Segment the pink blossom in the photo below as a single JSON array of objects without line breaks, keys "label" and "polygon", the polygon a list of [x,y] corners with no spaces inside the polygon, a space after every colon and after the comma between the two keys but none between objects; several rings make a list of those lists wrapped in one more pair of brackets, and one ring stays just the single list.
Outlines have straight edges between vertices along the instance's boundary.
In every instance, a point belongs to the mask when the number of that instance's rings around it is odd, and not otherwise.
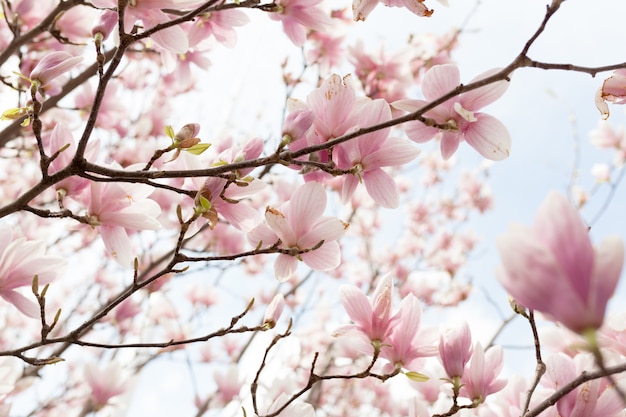
[{"label": "pink blossom", "polygon": [[391,317],[393,294],[393,278],[392,274],[388,273],[381,278],[370,300],[363,293],[360,289],[354,286],[345,285],[340,288],[340,301],[354,324],[343,326],[335,331],[336,335],[355,331],[364,336],[368,340],[379,345],[384,344],[391,332],[390,321]]},{"label": "pink blossom", "polygon": [[449,378],[462,377],[464,372],[464,367],[469,360],[472,354],[471,334],[467,322],[463,321],[460,325],[445,331],[440,335],[439,352],[441,361]]},{"label": "pink blossom", "polygon": [[211,177],[206,179],[197,193],[195,205],[196,209],[205,218],[209,220],[209,226],[213,229],[217,225],[218,219],[218,215],[221,216],[233,226],[240,230],[247,232],[251,230],[261,222],[261,217],[257,210],[241,200],[258,192],[265,187],[264,182],[257,180],[251,181],[250,183],[244,182],[240,184],[234,183],[228,183],[227,179],[216,177]]},{"label": "pink blossom", "polygon": [[88,206],[89,219],[91,227],[98,227],[106,250],[117,262],[126,267],[130,267],[134,258],[128,231],[147,230],[156,230],[162,226],[157,219],[161,212],[160,205],[148,198],[153,188],[140,184],[132,184],[91,182],[90,192],[82,197]]},{"label": "pink blossom", "polygon": [[[444,159],[450,158],[456,151],[461,141],[465,141],[484,157],[491,160],[502,160],[509,156],[511,140],[508,130],[497,118],[477,111],[493,102],[502,96],[508,87],[508,81],[499,81],[454,97],[426,113],[423,116],[434,119],[438,123],[451,125],[451,129],[440,129],[436,127],[427,126],[419,121],[410,122],[406,124],[405,131],[410,139],[419,143],[427,142],[437,136],[441,137],[441,152]],[[394,107],[410,112],[417,111],[432,101],[450,92],[460,85],[460,74],[458,66],[451,64],[433,66],[425,75],[422,86],[422,90],[426,100],[401,100],[393,103]],[[493,74],[498,70],[490,70],[474,78],[471,82],[479,81]]]},{"label": "pink blossom", "polygon": [[571,330],[578,333],[598,328],[602,325],[608,300],[614,292],[621,273],[624,259],[624,245],[621,239],[609,236],[596,249],[592,246],[586,226],[576,211],[562,194],[552,192],[540,207],[532,227],[512,225],[508,233],[499,237],[498,244],[502,262],[496,273],[497,278],[514,299],[528,308],[545,313]]},{"label": "pink blossom", "polygon": [[391,322],[392,332],[381,350],[381,357],[387,359],[391,363],[384,369],[391,372],[393,369],[404,368],[414,372],[419,365],[418,361],[422,358],[435,355],[437,351],[436,341],[434,332],[427,330],[421,330],[420,325],[422,313],[420,302],[415,296],[409,294],[402,300],[397,314],[392,318]]},{"label": "pink blossom", "polygon": [[279,254],[274,266],[275,275],[281,282],[289,279],[296,271],[298,259],[302,261],[313,270],[328,271],[338,267],[341,260],[340,249],[337,239],[345,233],[347,225],[335,217],[323,216],[327,200],[326,193],[322,185],[316,182],[310,182],[302,185],[296,190],[290,200],[277,209],[267,207],[265,215],[266,222],[253,229],[248,235],[249,242],[255,247],[261,245],[265,247],[277,244],[280,249],[286,252]]},{"label": "pink blossom", "polygon": [[246,25],[249,21],[248,15],[239,10],[222,10],[214,12],[200,15],[194,22],[188,32],[189,44],[194,47],[210,37],[212,35],[219,42],[228,47],[234,47],[237,40],[237,35],[234,27]]},{"label": "pink blossom", "polygon": [[480,403],[484,402],[487,396],[493,393],[500,391],[507,384],[506,380],[497,378],[502,368],[503,362],[503,352],[501,346],[494,346],[485,352],[480,343],[476,342],[471,359],[464,372],[461,382],[463,385],[460,392],[462,396],[466,397],[475,402]]},{"label": "pink blossom", "polygon": [[45,87],[53,80],[64,73],[75,67],[78,62],[82,61],[82,57],[78,56],[74,56],[64,51],[55,51],[44,56],[37,64],[30,73],[29,77],[33,82],[37,82],[40,87]]},{"label": "pink blossom", "polygon": [[84,371],[85,379],[92,391],[91,401],[97,410],[108,404],[110,399],[119,395],[126,391],[128,384],[121,367],[115,363],[109,363],[105,369],[100,368],[92,362],[88,362],[85,366]]},{"label": "pink blossom", "polygon": [[40,315],[39,306],[15,290],[20,287],[28,287],[30,291],[33,280],[37,274],[39,286],[52,282],[65,264],[65,259],[50,255],[45,255],[46,248],[43,241],[28,241],[24,238],[14,238],[11,228],[5,225],[0,225],[0,297],[12,304],[22,313],[35,319]]},{"label": "pink blossom", "polygon": [[[557,401],[556,405],[559,415],[571,417],[615,417],[623,415],[623,404],[615,390],[607,379],[601,378],[585,382],[564,396]],[[547,370],[547,375],[555,390],[558,390],[584,372],[592,369],[594,360],[591,355],[577,355],[574,359],[562,353],[558,353],[549,357],[546,362]]]},{"label": "pink blossom", "polygon": [[[348,201],[361,181],[364,183],[369,195],[381,206],[389,208],[396,208],[399,204],[399,191],[394,180],[382,167],[402,165],[414,159],[420,151],[404,140],[388,137],[389,131],[384,129],[361,136],[356,139],[339,144],[333,151],[333,160],[338,168],[346,170],[354,170],[355,174],[350,174],[342,176],[342,201]],[[352,112],[349,123],[358,126],[365,126],[380,123],[391,119],[391,112],[386,101],[380,99],[369,101],[359,108],[359,112]]]},{"label": "pink blossom", "polygon": [[329,15],[323,10],[319,6],[322,0],[278,0],[274,3],[277,9],[275,13],[271,13],[270,16],[273,20],[278,20],[282,22],[284,32],[296,46],[302,46],[306,40],[307,30],[312,29],[319,31],[324,31],[331,21]]}]

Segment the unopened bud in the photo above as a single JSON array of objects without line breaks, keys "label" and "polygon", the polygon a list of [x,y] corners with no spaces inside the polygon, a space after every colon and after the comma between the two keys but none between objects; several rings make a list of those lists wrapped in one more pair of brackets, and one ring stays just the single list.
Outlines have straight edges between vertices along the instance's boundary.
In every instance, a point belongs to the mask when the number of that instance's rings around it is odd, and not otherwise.
[{"label": "unopened bud", "polygon": [[98,21],[95,25],[92,30],[92,35],[95,37],[100,38],[100,41],[106,40],[111,33],[115,27],[118,21],[118,16],[117,12],[110,10],[104,10],[99,17]]},{"label": "unopened bud", "polygon": [[273,298],[269,304],[266,310],[263,322],[263,324],[266,328],[270,329],[274,328],[276,324],[282,313],[285,303],[284,297],[282,293],[277,293]]}]

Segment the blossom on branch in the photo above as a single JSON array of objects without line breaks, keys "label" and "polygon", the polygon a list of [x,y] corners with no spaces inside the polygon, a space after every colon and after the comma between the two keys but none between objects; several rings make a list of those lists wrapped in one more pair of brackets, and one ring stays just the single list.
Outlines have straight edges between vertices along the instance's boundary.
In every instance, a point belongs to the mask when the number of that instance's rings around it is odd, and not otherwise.
[{"label": "blossom on branch", "polygon": [[[465,141],[484,157],[491,160],[502,160],[509,156],[511,141],[510,135],[506,127],[497,118],[477,111],[483,107],[492,103],[502,96],[508,87],[508,81],[498,81],[453,97],[435,108],[424,113],[424,117],[432,119],[437,123],[448,127],[429,126],[420,121],[408,122],[405,126],[405,131],[409,138],[418,143],[427,142],[436,137],[440,137],[441,152],[444,159],[449,159],[457,150],[460,142]],[[422,90],[426,100],[402,100],[391,103],[394,107],[409,112],[414,112],[419,110],[435,100],[451,92],[460,85],[460,75],[459,68],[452,64],[433,66],[425,75],[422,86]],[[474,78],[470,83],[476,82],[494,74],[497,70],[490,70]]]},{"label": "blossom on branch", "polygon": [[36,318],[40,315],[39,307],[35,302],[28,299],[15,289],[22,287],[31,287],[35,275],[37,275],[39,285],[44,285],[52,282],[65,264],[65,260],[59,257],[45,254],[46,249],[43,241],[28,241],[24,238],[14,238],[11,228],[6,225],[0,225],[0,297],[12,304],[22,313],[29,317]]},{"label": "blossom on branch", "polygon": [[592,246],[587,227],[565,196],[553,191],[542,204],[531,227],[512,225],[507,233],[498,238],[498,246],[502,262],[495,275],[514,299],[528,308],[542,312],[577,333],[599,328],[603,323],[607,302],[614,292],[623,267],[624,257],[624,243],[619,237],[607,237],[596,249]]},{"label": "blossom on branch", "polygon": [[296,272],[298,260],[302,261],[313,270],[328,271],[337,268],[341,261],[341,253],[337,239],[343,235],[348,225],[335,217],[323,216],[327,201],[326,193],[322,185],[316,182],[310,182],[302,185],[296,190],[290,200],[277,209],[268,206],[265,213],[265,222],[258,226],[248,233],[248,240],[254,247],[268,247],[276,244],[281,251],[275,263],[274,268],[276,278],[283,282],[288,279]]}]

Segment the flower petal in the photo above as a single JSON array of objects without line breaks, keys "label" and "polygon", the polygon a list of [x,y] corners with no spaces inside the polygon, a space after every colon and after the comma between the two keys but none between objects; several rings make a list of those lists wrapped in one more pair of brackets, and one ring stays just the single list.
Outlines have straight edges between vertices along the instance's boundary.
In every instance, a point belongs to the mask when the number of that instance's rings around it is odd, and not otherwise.
[{"label": "flower petal", "polygon": [[328,271],[337,268],[341,262],[341,251],[339,245],[336,241],[331,241],[325,243],[315,250],[301,254],[302,259],[307,266],[314,270],[323,271]]},{"label": "flower petal", "polygon": [[460,84],[460,74],[459,69],[455,64],[434,65],[424,76],[422,87],[422,91],[425,98],[430,101],[434,100],[450,92]]},{"label": "flower petal", "polygon": [[397,185],[390,175],[380,168],[378,168],[373,170],[365,172],[363,175],[363,180],[369,194],[375,202],[386,208],[397,208],[399,205],[399,193]]},{"label": "flower petal", "polygon": [[497,161],[505,159],[509,156],[511,145],[511,138],[507,129],[499,120],[492,116],[482,113],[475,113],[477,121],[470,123],[463,133],[466,142],[487,159]]}]

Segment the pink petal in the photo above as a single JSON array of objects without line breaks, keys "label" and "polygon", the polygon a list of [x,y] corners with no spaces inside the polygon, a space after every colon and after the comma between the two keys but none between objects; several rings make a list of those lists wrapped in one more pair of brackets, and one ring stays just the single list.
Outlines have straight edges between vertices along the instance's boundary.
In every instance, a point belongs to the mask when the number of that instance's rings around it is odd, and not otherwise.
[{"label": "pink petal", "polygon": [[369,195],[370,195],[375,202],[386,208],[397,208],[399,205],[399,192],[396,184],[392,177],[381,169],[379,168],[365,172],[363,175],[363,180]]},{"label": "pink petal", "polygon": [[343,181],[341,191],[341,197],[343,203],[347,203],[354,193],[359,183],[359,178],[354,175],[348,174],[343,177]]},{"label": "pink petal", "polygon": [[422,91],[425,98],[430,101],[434,100],[454,90],[460,83],[460,74],[459,69],[455,64],[434,65],[424,76],[422,87]]},{"label": "pink petal", "polygon": [[604,317],[606,304],[610,298],[614,293],[622,271],[624,262],[624,243],[619,237],[606,237],[595,250],[595,256],[592,277],[592,283],[593,293],[589,294],[591,307],[599,317]]},{"label": "pink petal", "polygon": [[[493,83],[487,85],[463,94],[462,94],[460,102],[464,108],[471,111],[475,111],[479,110],[483,107],[494,102],[502,96],[506,91],[509,85],[508,81],[504,80]],[[474,78],[471,82],[479,81],[497,73],[502,69],[496,68],[483,73]]]},{"label": "pink petal", "polygon": [[348,225],[334,217],[324,217],[313,226],[310,231],[298,239],[298,246],[303,249],[314,247],[316,245],[321,241],[328,243],[336,240],[345,234]]},{"label": "pink petal", "polygon": [[339,244],[335,241],[325,243],[321,246],[313,251],[301,254],[302,259],[307,266],[314,270],[325,271],[333,270],[339,266],[341,262],[341,252]]},{"label": "pink petal", "polygon": [[378,4],[379,0],[354,0],[352,5],[353,15],[353,19],[356,21],[364,21],[375,7]]},{"label": "pink petal", "polygon": [[592,285],[590,281],[594,260],[594,252],[587,229],[578,213],[564,195],[556,192],[551,192],[538,210],[533,226],[535,234],[548,248],[555,258],[560,267],[569,278],[570,284],[581,300],[586,300]]},{"label": "pink petal", "polygon": [[261,224],[256,227],[247,233],[247,239],[250,244],[254,247],[261,245],[262,249],[271,246],[277,242],[279,238],[270,227],[266,224]]},{"label": "pink petal", "polygon": [[133,261],[132,246],[129,238],[124,228],[119,226],[106,226],[102,225],[100,229],[101,236],[107,252],[121,265],[125,267],[130,267]]},{"label": "pink petal", "polygon": [[294,275],[297,269],[298,260],[294,257],[284,254],[279,254],[276,260],[274,265],[275,277],[281,282],[285,282]]},{"label": "pink petal", "polygon": [[283,214],[276,210],[268,207],[266,210],[265,217],[267,223],[272,230],[282,242],[282,246],[289,247],[295,245],[297,241],[297,237],[291,227],[287,218]]},{"label": "pink petal", "polygon": [[326,207],[327,200],[326,193],[323,186],[317,182],[309,182],[300,186],[294,193],[289,203],[288,218],[289,223],[296,236],[302,236],[309,228],[311,224],[321,217]]},{"label": "pink petal", "polygon": [[372,316],[372,310],[370,302],[360,289],[350,285],[342,285],[339,292],[340,301],[351,320],[357,324],[363,327],[367,326],[371,322]]},{"label": "pink petal", "polygon": [[405,140],[398,138],[389,138],[384,144],[382,148],[365,156],[362,161],[362,165],[367,169],[377,168],[387,166],[396,166],[403,165],[413,160],[419,153],[420,150]]},{"label": "pink petal", "polygon": [[40,310],[38,305],[21,294],[13,290],[7,291],[0,291],[0,295],[3,299],[12,304],[23,314],[27,316],[32,318],[36,318],[40,317]]},{"label": "pink petal", "polygon": [[460,140],[460,134],[457,132],[444,131],[442,134],[440,145],[442,157],[445,160],[447,160],[455,153],[459,146]]},{"label": "pink petal", "polygon": [[[570,318],[580,321],[580,313],[585,310],[581,299],[577,297],[569,286],[567,277],[548,248],[537,241],[531,230],[520,226],[512,225],[507,234],[501,236],[496,240],[504,268],[497,268],[496,277],[513,298],[530,309],[541,311],[559,318],[563,322]],[[551,277],[548,281],[545,277]]]},{"label": "pink petal", "polygon": [[496,161],[503,160],[509,156],[511,145],[511,140],[510,135],[507,129],[499,120],[492,116],[482,113],[476,113],[477,122],[470,123],[463,133],[466,142],[482,155],[485,158]]}]

